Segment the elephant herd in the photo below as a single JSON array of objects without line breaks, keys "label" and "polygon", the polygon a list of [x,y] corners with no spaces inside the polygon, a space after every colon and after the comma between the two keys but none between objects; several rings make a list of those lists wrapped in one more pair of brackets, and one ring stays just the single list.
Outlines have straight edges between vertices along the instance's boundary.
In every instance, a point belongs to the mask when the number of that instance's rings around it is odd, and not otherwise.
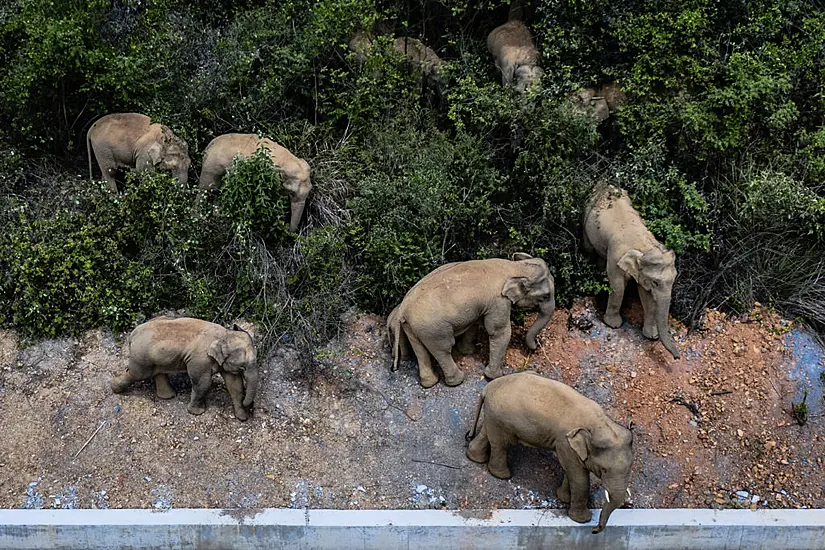
[{"label": "elephant herd", "polygon": [[[612,511],[624,503],[633,456],[631,431],[610,419],[598,405],[568,386],[527,371],[503,376],[504,355],[511,338],[510,307],[537,308],[540,314],[524,336],[529,349],[536,350],[538,334],[550,320],[555,309],[555,283],[545,260],[517,252],[512,259],[488,259],[449,263],[435,269],[414,285],[387,318],[387,334],[392,353],[392,371],[396,370],[401,360],[417,359],[420,383],[427,389],[439,383],[439,368],[447,386],[461,385],[465,376],[453,360],[453,353],[470,354],[479,325],[489,335],[489,359],[483,375],[492,380],[481,392],[466,454],[473,462],[486,463],[492,476],[510,478],[506,449],[517,443],[554,450],[565,473],[556,494],[561,502],[569,503],[569,516],[577,522],[588,522],[589,472],[601,478],[608,503],[603,507],[594,534],[603,530]],[[128,340],[128,362],[126,372],[112,380],[111,389],[120,394],[135,381],[154,378],[158,398],[169,399],[175,396],[167,375],[186,371],[193,383],[188,411],[195,415],[205,412],[205,398],[214,374],[221,373],[238,419],[248,420],[259,380],[255,345],[251,336],[236,326],[231,330],[200,319],[157,317],[134,328]],[[645,315],[643,335],[659,339],[675,359],[680,355],[668,327],[670,292],[676,274],[674,253],[658,243],[646,227],[623,190],[607,185],[597,187],[585,208],[583,227],[585,245],[604,259],[612,291],[604,317],[606,325],[617,328],[622,322],[619,312],[625,286],[632,277],[637,283]]]},{"label": "elephant herd", "polygon": [[[92,178],[92,156],[93,152],[104,178],[113,192],[118,192],[116,174],[121,168],[132,168],[139,171],[167,170],[182,183],[187,184],[190,162],[187,143],[166,127],[158,123],[152,123],[148,116],[136,113],[115,113],[101,117],[87,131],[87,147],[90,178]],[[216,188],[236,156],[249,157],[260,148],[264,150],[281,176],[283,186],[290,198],[291,208],[290,229],[297,231],[312,184],[310,178],[310,169],[307,162],[271,140],[254,134],[229,133],[214,138],[205,149],[199,183],[199,187],[204,191]]]},{"label": "elephant herd", "polygon": [[[524,336],[529,350],[537,349],[537,336],[550,320],[555,309],[555,282],[546,261],[518,252],[510,259],[487,259],[450,263],[437,268],[413,286],[386,320],[393,372],[402,360],[417,359],[420,384],[427,389],[439,383],[439,369],[447,386],[458,386],[465,378],[452,355],[471,353],[479,326],[489,336],[489,359],[483,374],[491,380],[481,392],[466,454],[473,462],[486,463],[491,475],[508,479],[507,448],[518,443],[554,450],[564,470],[564,479],[556,494],[561,502],[569,503],[569,516],[577,522],[588,522],[589,472],[601,478],[607,500],[593,533],[603,530],[612,511],[624,503],[633,456],[631,431],[610,419],[598,404],[564,384],[527,371],[503,376],[504,355],[511,339],[510,307],[537,308],[540,314]],[[121,393],[137,380],[154,379],[158,398],[169,399],[175,396],[168,374],[187,372],[193,384],[188,411],[196,415],[205,412],[205,399],[214,374],[222,374],[237,420],[248,420],[258,385],[257,354],[252,336],[236,326],[232,330],[200,319],[157,317],[136,327],[129,336],[127,371],[111,380],[112,392]],[[599,185],[585,206],[582,224],[583,246],[603,260],[611,290],[604,316],[605,325],[615,328],[621,325],[620,307],[628,280],[635,279],[644,311],[643,336],[659,340],[675,359],[680,354],[668,326],[672,286],[676,275],[675,254],[656,240],[633,207],[626,192],[610,185]],[[87,131],[90,178],[93,152],[104,178],[114,192],[118,191],[115,175],[122,168],[169,171],[186,185],[190,166],[187,144],[165,127],[138,113],[115,113],[100,118]],[[280,174],[291,203],[290,228],[297,231],[311,187],[309,164],[271,140],[249,133],[216,136],[204,151],[199,187],[205,191],[217,188],[236,156],[246,157],[263,148]],[[522,93],[542,78],[538,51],[527,26],[522,22],[520,4],[514,1],[509,20],[491,32],[487,42],[505,86]],[[442,62],[437,53],[415,38],[396,38],[392,44],[426,78],[443,85]],[[616,85],[578,90],[573,100],[602,122],[624,98]],[[362,63],[374,40],[362,30],[348,44]]]}]

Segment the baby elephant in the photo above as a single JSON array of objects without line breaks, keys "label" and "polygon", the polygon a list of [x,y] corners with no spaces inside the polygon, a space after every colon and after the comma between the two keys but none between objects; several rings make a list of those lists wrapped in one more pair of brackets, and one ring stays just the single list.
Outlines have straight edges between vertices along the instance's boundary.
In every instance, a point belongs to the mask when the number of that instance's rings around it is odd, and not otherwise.
[{"label": "baby elephant", "polygon": [[232,400],[236,417],[243,422],[250,417],[246,409],[252,405],[258,383],[256,352],[251,336],[236,326],[231,330],[210,322],[192,318],[176,318],[158,317],[136,327],[130,335],[128,369],[124,374],[112,380],[111,387],[114,393],[121,393],[136,381],[154,377],[158,398],[171,399],[175,393],[169,382],[167,375],[172,373],[187,372],[192,382],[192,392],[188,411],[196,416],[206,411],[205,397],[210,387],[213,373],[221,373]]},{"label": "baby elephant", "polygon": [[522,93],[542,76],[543,72],[538,63],[539,54],[529,30],[524,23],[518,20],[511,20],[493,30],[489,35],[487,41],[488,47],[495,60],[496,66],[500,69],[502,76],[502,83],[503,87],[514,86],[517,92]]},{"label": "baby elephant", "polygon": [[428,388],[438,383],[438,376],[433,369],[431,356],[437,361],[444,373],[445,383],[451,387],[463,383],[464,375],[457,367],[451,355],[457,337],[461,337],[458,352],[471,353],[476,328],[480,321],[488,332],[490,345],[489,362],[483,373],[489,378],[501,377],[504,356],[511,337],[510,311],[512,305],[525,308],[538,307],[541,314],[525,335],[528,348],[536,349],[536,336],[549,321],[555,308],[554,281],[545,261],[519,252],[515,261],[500,259],[477,260],[447,264],[438,268],[426,276],[409,291],[402,302],[388,317],[388,332],[393,352],[393,370],[397,369],[399,359],[409,356],[410,346],[418,361],[421,386]]},{"label": "baby elephant", "polygon": [[[631,432],[609,418],[598,404],[580,394],[565,384],[545,378],[531,372],[523,372],[505,376],[487,384],[481,394],[472,431],[467,436],[471,441],[466,453],[467,457],[474,462],[487,463],[489,472],[495,477],[506,479],[512,477],[507,462],[507,450],[509,446],[520,443],[530,446],[550,449],[555,452],[565,473],[561,486],[556,490],[559,501],[570,503],[569,516],[577,522],[585,523],[591,520],[591,513],[587,506],[589,493],[589,472],[593,473],[603,481],[607,503],[600,513],[598,525],[591,530],[595,534],[603,530],[612,511],[621,506],[629,492],[628,486],[630,470],[633,458]],[[479,418],[483,408],[484,420],[481,430],[477,431]]]},{"label": "baby elephant", "polygon": [[303,159],[297,157],[284,147],[267,138],[261,138],[254,134],[229,133],[216,137],[208,145],[204,154],[199,186],[203,191],[217,188],[226,172],[232,165],[234,156],[249,157],[259,148],[264,148],[273,164],[280,173],[283,187],[289,193],[291,208],[290,229],[296,233],[303,214],[307,197],[312,188],[309,164]]}]

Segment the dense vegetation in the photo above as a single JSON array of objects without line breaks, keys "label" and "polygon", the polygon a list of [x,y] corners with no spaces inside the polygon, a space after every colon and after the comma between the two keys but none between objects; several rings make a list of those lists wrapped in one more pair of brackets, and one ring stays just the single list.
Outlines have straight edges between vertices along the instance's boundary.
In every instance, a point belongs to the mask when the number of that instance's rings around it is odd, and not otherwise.
[{"label": "dense vegetation", "polygon": [[[57,334],[105,324],[122,330],[163,309],[183,309],[196,316],[223,321],[242,315],[260,321],[270,335],[311,345],[334,335],[342,313],[352,307],[385,314],[420,277],[443,262],[506,255],[519,250],[542,256],[554,267],[560,303],[605,289],[605,278],[579,247],[583,201],[596,181],[610,181],[627,188],[652,231],[678,253],[679,271],[672,313],[693,324],[706,304],[744,310],[758,300],[823,327],[825,315],[825,9],[804,1],[685,0],[537,0],[525,3],[546,72],[540,88],[522,96],[503,88],[484,41],[489,31],[508,19],[508,0],[379,1],[353,0],[6,0],[0,8],[0,224],[0,321],[30,335]],[[259,158],[238,165],[219,194],[197,201],[197,193],[165,175],[130,175],[120,196],[86,175],[85,132],[98,115],[117,112],[145,112],[188,140],[196,176],[205,144],[223,132],[262,132],[311,163],[314,189],[300,236],[286,231],[288,208],[276,174]],[[358,28],[420,38],[450,63],[444,89],[434,89],[379,39],[362,67],[347,50],[346,43]],[[565,98],[577,87],[619,82],[630,100],[602,126],[572,109]]]}]

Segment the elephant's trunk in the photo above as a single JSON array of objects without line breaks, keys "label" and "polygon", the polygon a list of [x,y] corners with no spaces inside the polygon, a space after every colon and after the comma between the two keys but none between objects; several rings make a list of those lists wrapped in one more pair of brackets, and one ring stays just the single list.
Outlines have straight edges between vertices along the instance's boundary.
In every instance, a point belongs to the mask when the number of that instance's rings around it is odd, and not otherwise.
[{"label": "elephant's trunk", "polygon": [[301,200],[295,201],[291,203],[291,209],[290,228],[292,232],[297,232],[305,207],[305,200]]},{"label": "elephant's trunk", "polygon": [[555,309],[555,300],[554,298],[539,304],[540,315],[529,329],[525,336],[525,340],[529,349],[534,351],[537,347],[536,338],[538,334],[546,325],[550,320]]},{"label": "elephant's trunk", "polygon": [[600,533],[606,526],[608,520],[613,511],[621,506],[625,501],[627,494],[628,484],[626,480],[621,479],[609,480],[603,480],[605,488],[606,495],[609,495],[608,500],[600,511],[598,525],[591,530],[593,534]]},{"label": "elephant's trunk", "polygon": [[251,366],[244,371],[244,379],[246,387],[245,392],[245,396],[243,402],[244,407],[250,407],[253,402],[257,389],[259,378],[257,367]]},{"label": "elephant's trunk", "polygon": [[657,302],[657,327],[659,335],[659,338],[664,346],[672,355],[674,359],[678,359],[680,357],[680,353],[669,331],[668,320],[670,304],[670,298]]}]

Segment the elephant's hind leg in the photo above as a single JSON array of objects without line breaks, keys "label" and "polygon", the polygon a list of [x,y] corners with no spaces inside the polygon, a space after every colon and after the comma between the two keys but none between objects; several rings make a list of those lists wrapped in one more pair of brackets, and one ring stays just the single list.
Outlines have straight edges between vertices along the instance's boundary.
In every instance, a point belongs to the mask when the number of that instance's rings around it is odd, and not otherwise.
[{"label": "elephant's hind leg", "polygon": [[134,383],[140,380],[148,379],[152,374],[152,368],[144,366],[131,360],[130,360],[126,371],[120,376],[115,377],[111,382],[111,388],[114,393],[121,393]]},{"label": "elephant's hind leg", "polygon": [[192,378],[192,390],[190,402],[187,408],[188,412],[194,415],[199,415],[205,412],[206,408],[205,398],[211,384],[211,373],[197,378]]},{"label": "elephant's hind leg", "polygon": [[171,399],[175,397],[176,393],[169,381],[167,374],[162,373],[154,375],[154,379],[156,388],[156,395],[162,399]]},{"label": "elephant's hind leg", "polygon": [[445,384],[449,386],[455,386],[459,385],[463,382],[465,377],[463,372],[459,369],[452,357],[452,349],[455,343],[455,338],[451,336],[447,339],[445,339],[435,342],[429,342],[427,347],[440,366],[444,374]]},{"label": "elephant's hind leg", "polygon": [[507,452],[509,445],[509,440],[502,430],[487,420],[485,423],[486,432],[490,445],[490,458],[488,464],[488,471],[494,476],[501,479],[509,479],[512,475],[507,463]]},{"label": "elephant's hind leg", "polygon": [[433,369],[432,363],[429,352],[427,349],[414,333],[408,333],[407,336],[418,361],[420,380],[421,385],[425,388],[429,388],[435,385],[438,381],[438,376]]},{"label": "elephant's hind leg", "polygon": [[471,355],[475,350],[475,339],[478,327],[478,323],[473,323],[459,338],[457,348],[458,353],[462,355]]},{"label": "elephant's hind leg", "polygon": [[481,463],[487,463],[490,457],[490,444],[484,424],[482,426],[478,434],[473,438],[468,447],[466,453],[467,458],[474,462]]}]

